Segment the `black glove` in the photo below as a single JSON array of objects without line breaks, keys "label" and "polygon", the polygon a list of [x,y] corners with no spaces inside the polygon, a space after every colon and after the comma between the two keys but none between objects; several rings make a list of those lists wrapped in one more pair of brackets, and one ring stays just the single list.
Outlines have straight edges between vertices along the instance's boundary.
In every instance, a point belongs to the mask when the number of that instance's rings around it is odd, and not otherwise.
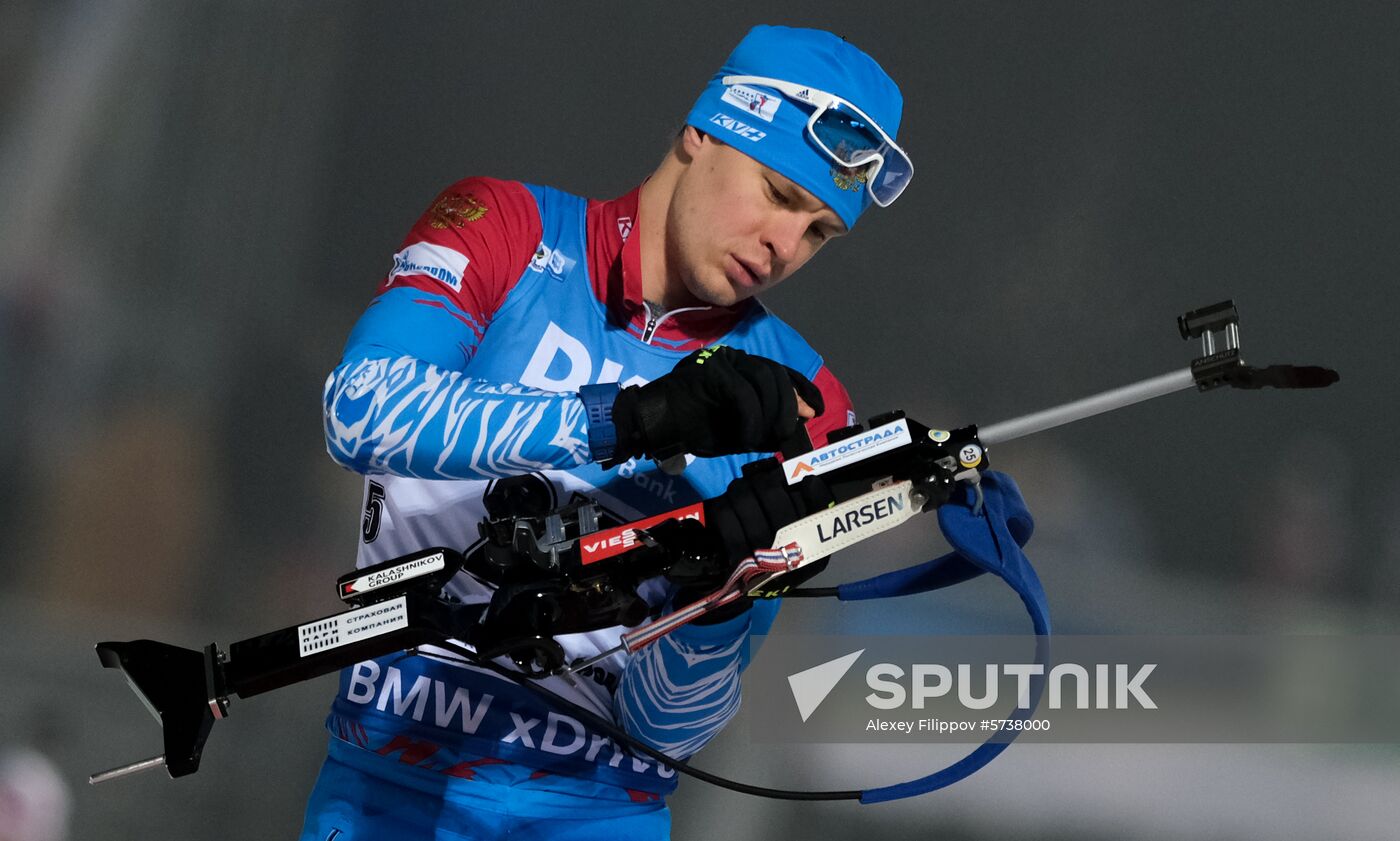
[{"label": "black glove", "polygon": [[[780,528],[828,507],[834,500],[829,487],[819,476],[808,476],[795,485],[788,485],[781,465],[774,459],[765,459],[745,465],[742,477],[732,480],[725,493],[705,502],[705,528],[716,536],[727,561],[725,568],[732,571],[734,565],[757,550],[773,548],[774,537]],[[725,582],[726,575],[713,581],[687,582],[677,594],[675,604],[680,607],[707,595]],[[697,620],[700,625],[724,621],[747,609],[751,600],[744,597]],[[782,576],[779,580],[784,590],[810,578],[824,568],[824,562]]]},{"label": "black glove", "polygon": [[825,409],[821,393],[806,377],[778,362],[720,344],[691,353],[669,373],[644,386],[622,389],[612,405],[612,418],[618,437],[613,463],[644,456],[659,460],[686,453],[702,457],[755,452],[774,453],[796,432],[799,421],[795,392],[819,414]]},{"label": "black glove", "polygon": [[830,506],[834,499],[826,482],[819,476],[813,475],[794,485],[788,485],[781,464],[770,458],[744,465],[743,476],[732,481],[724,493],[705,502],[705,526],[719,538],[729,567],[760,549],[775,548],[773,543],[776,533],[780,528]]}]

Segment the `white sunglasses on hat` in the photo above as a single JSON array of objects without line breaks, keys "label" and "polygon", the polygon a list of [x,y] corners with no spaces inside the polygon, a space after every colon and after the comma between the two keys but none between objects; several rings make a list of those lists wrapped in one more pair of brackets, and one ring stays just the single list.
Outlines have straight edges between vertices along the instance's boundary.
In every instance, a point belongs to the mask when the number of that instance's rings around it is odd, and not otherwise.
[{"label": "white sunglasses on hat", "polygon": [[831,93],[781,80],[761,76],[732,75],[721,78],[723,85],[754,85],[771,88],[792,99],[810,106],[814,109],[806,125],[807,136],[833,161],[847,169],[866,168],[866,186],[873,201],[882,208],[888,206],[898,198],[913,177],[913,167],[909,157],[877,123],[855,105]]}]

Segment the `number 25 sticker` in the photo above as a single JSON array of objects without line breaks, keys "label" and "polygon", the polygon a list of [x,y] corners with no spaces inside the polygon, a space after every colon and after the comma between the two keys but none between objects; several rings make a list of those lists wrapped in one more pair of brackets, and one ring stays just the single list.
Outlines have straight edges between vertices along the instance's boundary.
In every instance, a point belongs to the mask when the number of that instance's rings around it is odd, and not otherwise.
[{"label": "number 25 sticker", "polygon": [[983,450],[978,444],[969,444],[960,449],[959,454],[959,461],[962,466],[966,468],[973,468],[977,466],[982,462]]}]

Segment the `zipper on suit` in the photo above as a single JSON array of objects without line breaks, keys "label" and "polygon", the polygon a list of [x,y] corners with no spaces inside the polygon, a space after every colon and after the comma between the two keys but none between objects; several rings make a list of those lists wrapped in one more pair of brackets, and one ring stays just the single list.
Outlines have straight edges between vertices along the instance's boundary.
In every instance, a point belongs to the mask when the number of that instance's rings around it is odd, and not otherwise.
[{"label": "zipper on suit", "polygon": [[646,344],[650,344],[652,337],[660,320],[653,314],[652,307],[644,302],[647,315],[647,319],[641,339]]},{"label": "zipper on suit", "polygon": [[659,316],[655,315],[650,302],[642,301],[647,317],[641,338],[644,344],[650,344],[658,326],[673,315],[684,312],[705,310],[710,307],[684,307],[666,311]]}]

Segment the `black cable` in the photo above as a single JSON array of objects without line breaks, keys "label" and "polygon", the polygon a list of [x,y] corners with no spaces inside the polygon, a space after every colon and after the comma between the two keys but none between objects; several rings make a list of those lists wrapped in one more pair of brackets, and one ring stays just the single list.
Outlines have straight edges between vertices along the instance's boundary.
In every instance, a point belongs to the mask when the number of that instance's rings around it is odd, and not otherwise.
[{"label": "black cable", "polygon": [[783,598],[812,598],[835,597],[839,596],[839,587],[821,587],[819,588],[802,588],[791,590],[783,594]]},{"label": "black cable", "polygon": [[646,755],[665,767],[717,786],[741,793],[773,799],[807,801],[859,800],[864,792],[858,790],[836,791],[798,791],[767,788],[734,781],[690,766],[686,761],[674,759],[631,736],[613,722],[552,692],[520,673],[511,671],[489,660],[480,660],[473,651],[451,640],[444,640],[438,646],[456,653],[475,666],[489,670],[508,680],[569,711],[586,723],[611,737],[620,744]]}]

